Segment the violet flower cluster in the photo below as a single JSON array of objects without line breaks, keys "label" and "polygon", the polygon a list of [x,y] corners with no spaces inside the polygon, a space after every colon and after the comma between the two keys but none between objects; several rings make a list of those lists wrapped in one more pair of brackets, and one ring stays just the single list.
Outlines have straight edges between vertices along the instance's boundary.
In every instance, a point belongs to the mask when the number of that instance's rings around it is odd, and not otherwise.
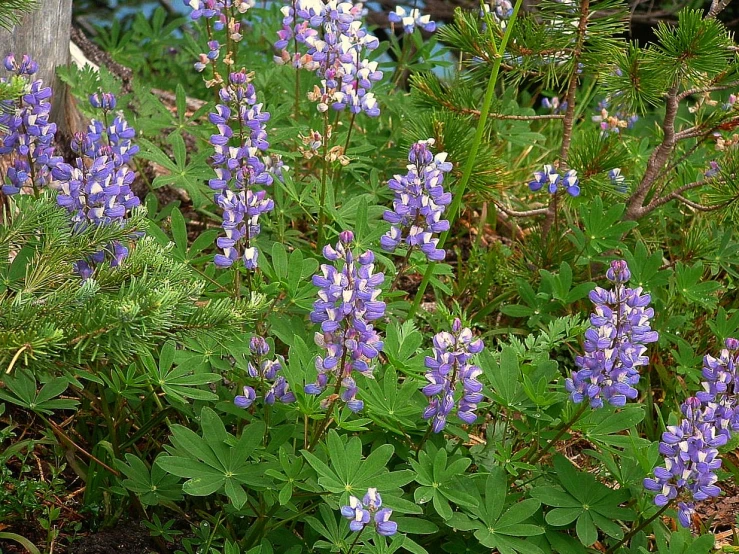
[{"label": "violet flower cluster", "polygon": [[721,166],[714,160],[709,161],[709,169],[704,172],[704,176],[707,178],[711,178],[717,176],[721,171]]},{"label": "violet flower cluster", "polygon": [[341,507],[341,514],[350,521],[349,526],[350,530],[354,532],[360,532],[372,521],[378,534],[385,536],[393,536],[397,531],[397,523],[389,520],[393,510],[386,508],[381,508],[382,504],[382,499],[376,488],[369,488],[366,494],[361,501],[354,496],[350,496],[348,505]]},{"label": "violet flower cluster", "polygon": [[480,15],[483,19],[487,13],[490,13],[494,21],[499,25],[501,29],[505,29],[507,25],[507,20],[512,16],[513,10],[513,3],[509,0],[491,0],[489,1],[485,1],[482,6]]},{"label": "violet flower cluster", "polygon": [[388,14],[388,19],[393,29],[395,24],[402,24],[404,34],[412,34],[416,27],[426,32],[431,33],[436,30],[436,23],[430,20],[430,15],[421,15],[421,11],[415,8],[407,10],[400,6],[396,6],[395,11]]},{"label": "violet flower cluster", "polygon": [[256,93],[245,70],[228,74],[228,84],[219,91],[220,103],[216,105],[215,112],[209,114],[209,121],[216,126],[218,132],[209,139],[215,152],[211,159],[217,177],[209,179],[209,187],[215,191],[214,201],[223,211],[223,227],[225,235],[217,239],[217,245],[223,252],[214,256],[214,263],[221,268],[227,268],[240,259],[248,270],[256,270],[258,263],[258,252],[253,242],[260,232],[259,216],[272,210],[275,204],[267,195],[263,187],[271,185],[273,181],[272,172],[261,155],[269,146],[265,123],[270,119],[270,113],[262,111],[262,104],[257,102]]},{"label": "violet flower cluster", "polygon": [[[284,376],[276,374],[282,369],[281,361],[265,359],[270,350],[268,343],[261,336],[254,336],[250,341],[250,350],[252,358],[247,367],[248,374],[251,378],[259,380],[266,389],[264,396],[264,403],[271,406],[277,401],[288,403],[295,401],[295,394],[289,390],[289,385]],[[243,395],[237,395],[234,399],[234,403],[237,407],[244,408],[251,406],[256,399],[256,392],[253,386],[243,386]]]},{"label": "violet flower cluster", "polygon": [[542,100],[541,105],[552,113],[555,114],[566,112],[568,105],[567,101],[560,102],[559,98],[556,96],[550,99],[545,96]]},{"label": "violet flower cluster", "polygon": [[628,115],[621,111],[616,111],[615,113],[609,114],[608,108],[610,104],[610,100],[606,99],[599,102],[598,106],[600,113],[591,118],[593,122],[599,123],[602,133],[620,133],[621,129],[631,129],[639,118],[637,114]]},{"label": "violet flower cluster", "polygon": [[[57,203],[69,211],[75,230],[81,230],[92,226],[109,225],[122,225],[132,209],[141,203],[130,189],[136,175],[128,165],[140,148],[132,142],[136,132],[128,123],[122,114],[117,114],[109,124],[109,117],[116,106],[116,97],[111,93],[96,93],[89,97],[91,105],[101,110],[103,121],[92,119],[86,133],[76,133],[71,141],[71,149],[76,157],[73,164],[59,163],[52,169],[53,185],[57,190]],[[114,242],[106,249],[76,263],[76,271],[85,279],[90,277],[96,264],[102,263],[109,255],[111,266],[118,267],[128,254],[128,249],[122,242]]]},{"label": "violet flower cluster", "polygon": [[[359,390],[353,377],[355,371],[372,379],[372,362],[383,348],[383,342],[371,322],[381,318],[385,311],[385,303],[379,300],[384,274],[374,272],[374,253],[369,250],[357,256],[352,250],[355,235],[350,231],[343,231],[335,248],[329,245],[324,247],[323,256],[335,265],[321,264],[321,273],[313,276],[313,284],[319,287],[318,297],[310,314],[311,321],[321,325],[321,331],[316,333],[314,342],[326,351],[325,355],[317,357],[315,365],[318,372],[317,381],[304,387],[307,394],[317,395],[322,393],[332,377],[336,395],[355,413],[363,408],[363,402],[355,397]],[[332,395],[325,400],[326,406],[338,399]]]},{"label": "violet flower cluster", "polygon": [[[51,88],[44,86],[42,80],[36,80],[27,85],[25,93],[16,102],[7,101],[0,111],[0,125],[7,128],[2,137],[0,145],[0,155],[11,154],[10,165],[6,172],[6,178],[1,191],[8,196],[17,194],[23,189],[36,192],[51,182],[51,169],[61,161],[61,157],[54,156],[53,142],[57,124],[49,121],[52,92]],[[25,54],[19,63],[12,53],[4,59],[4,65],[7,70],[14,73],[16,78],[26,79],[27,84],[38,69],[38,64]]]},{"label": "violet flower cluster", "polygon": [[391,224],[391,229],[381,239],[380,244],[385,251],[393,252],[402,241],[411,249],[417,246],[432,261],[442,261],[445,256],[445,250],[437,248],[439,240],[436,234],[449,230],[449,221],[441,218],[445,210],[452,200],[451,193],[443,191],[443,176],[452,169],[452,164],[446,161],[447,153],[443,152],[434,155],[430,148],[434,143],[433,138],[414,143],[410,148],[406,176],[396,175],[388,181],[388,186],[395,194],[393,209],[385,211],[383,218]]},{"label": "violet flower cluster", "polygon": [[380,45],[378,39],[368,33],[361,20],[362,4],[335,0],[295,0],[292,5],[283,7],[283,27],[278,33],[279,40],[274,44],[279,53],[274,60],[280,64],[291,64],[295,67],[315,71],[321,81],[308,96],[310,100],[316,102],[318,111],[325,113],[330,107],[337,111],[348,110],[354,114],[363,112],[369,116],[378,116],[380,112],[375,96],[370,90],[374,83],[382,79],[383,72],[378,70],[378,63],[369,61],[365,56]]},{"label": "violet flower cluster", "polygon": [[[477,379],[482,372],[479,367],[470,363],[472,357],[482,351],[484,345],[481,339],[474,339],[470,329],[462,327],[461,321],[457,318],[453,323],[451,332],[442,331],[433,337],[433,357],[425,357],[425,365],[428,370],[425,376],[429,383],[421,390],[430,400],[429,405],[423,413],[423,418],[431,421],[432,430],[437,433],[444,429],[448,417],[456,406],[457,415],[464,423],[471,424],[476,420],[475,412],[478,403],[483,400],[482,390],[483,386]],[[461,383],[462,387],[462,394],[458,404],[455,398],[456,387]]]},{"label": "violet flower cluster", "polygon": [[601,408],[605,401],[614,406],[623,407],[629,399],[635,399],[637,395],[636,385],[640,377],[638,368],[649,363],[645,345],[658,341],[658,332],[651,330],[650,321],[654,316],[654,310],[648,307],[651,299],[650,294],[644,294],[641,287],[633,289],[625,286],[631,276],[628,266],[624,260],[613,260],[606,274],[607,279],[615,285],[612,291],[597,287],[588,295],[596,307],[590,317],[591,327],[585,332],[584,355],[576,357],[575,362],[578,368],[566,382],[565,386],[573,402],[580,403],[587,400],[592,408]]},{"label": "violet flower cluster", "polygon": [[[212,33],[226,30],[228,40],[235,44],[242,40],[244,24],[237,19],[239,14],[243,14],[255,5],[255,0],[183,0],[183,4],[191,9],[190,16],[193,21],[203,20],[210,38],[207,44],[209,52],[199,54],[198,60],[194,65],[196,71],[201,72],[210,64],[221,57],[221,50],[224,46],[219,41],[214,39]],[[222,84],[222,80],[219,74],[214,70],[213,79],[205,81],[207,86]],[[228,52],[223,60],[226,65],[233,65],[233,52]]]},{"label": "violet flower cluster", "polygon": [[565,190],[569,194],[574,197],[579,196],[580,192],[579,182],[576,171],[571,169],[562,174],[551,165],[544,165],[543,170],[534,172],[534,179],[528,183],[530,190],[537,191],[546,185],[549,193],[554,194],[561,190]]},{"label": "violet flower cluster", "polygon": [[718,455],[718,448],[726,444],[733,433],[739,432],[739,339],[729,338],[717,359],[709,355],[704,356],[702,374],[704,379],[701,391],[684,402],[681,408],[684,417],[679,425],[668,426],[660,444],[660,451],[665,457],[665,466],[656,468],[653,478],[646,478],[643,483],[646,489],[657,493],[654,499],[655,505],[664,506],[676,499],[678,510],[678,520],[683,527],[689,527],[692,515],[695,511],[695,502],[717,497],[720,493],[716,471],[722,465]]}]

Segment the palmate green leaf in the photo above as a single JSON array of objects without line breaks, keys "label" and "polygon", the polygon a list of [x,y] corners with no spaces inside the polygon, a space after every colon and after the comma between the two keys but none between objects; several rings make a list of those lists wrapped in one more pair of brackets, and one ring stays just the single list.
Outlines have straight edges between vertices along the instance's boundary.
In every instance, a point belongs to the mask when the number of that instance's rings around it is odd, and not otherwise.
[{"label": "palmate green leaf", "polygon": [[629,498],[628,490],[623,489],[613,490],[598,482],[591,474],[577,471],[564,456],[558,455],[553,459],[557,477],[565,490],[547,486],[535,487],[530,495],[546,505],[555,507],[545,515],[546,522],[553,526],[565,526],[575,521],[576,533],[583,545],[590,546],[598,539],[598,528],[606,534],[617,539],[623,537],[623,530],[614,520],[632,521],[636,515],[630,510],[619,506]]},{"label": "palmate green leaf", "polygon": [[509,407],[513,405],[516,397],[520,388],[518,383],[521,375],[516,350],[509,346],[503,346],[498,360],[487,350],[483,350],[478,357],[479,364],[497,396],[495,399],[504,406]]},{"label": "palmate green leaf", "polygon": [[630,283],[634,286],[644,287],[648,291],[655,291],[669,283],[669,278],[672,273],[671,269],[662,269],[664,255],[660,249],[650,254],[644,242],[638,241],[633,250],[623,250],[623,256],[626,261],[631,272],[631,278]]},{"label": "palmate green leaf", "polygon": [[454,513],[449,503],[450,501],[460,506],[471,507],[477,506],[478,502],[476,498],[464,491],[459,479],[471,462],[470,458],[458,458],[447,466],[448,456],[446,450],[442,448],[437,450],[433,445],[429,444],[418,454],[418,460],[409,459],[415,473],[413,477],[415,481],[422,485],[414,493],[415,501],[421,504],[431,501],[436,512],[444,519],[450,519]]},{"label": "palmate green leaf", "polygon": [[449,518],[448,525],[461,530],[475,530],[474,534],[483,546],[497,549],[501,552],[526,554],[530,552],[537,553],[543,552],[536,546],[517,537],[529,537],[543,534],[544,530],[541,526],[527,522],[540,509],[541,503],[536,499],[530,498],[513,504],[505,510],[505,504],[508,488],[507,478],[504,469],[495,466],[485,480],[484,498],[478,499],[477,506],[468,510],[476,519],[460,512],[455,513]]},{"label": "palmate green leaf", "polygon": [[624,434],[624,432],[632,428],[643,420],[645,416],[644,406],[635,405],[620,409],[616,409],[610,406],[602,410],[595,410],[575,424],[575,429],[581,431],[587,439],[605,449],[612,450],[625,447],[634,441],[648,447],[649,442],[634,433]]},{"label": "palmate green leaf", "polygon": [[719,283],[714,281],[701,281],[704,271],[703,263],[699,261],[693,265],[689,266],[678,261],[675,268],[675,277],[677,293],[690,303],[696,303],[710,309],[715,309],[718,301],[717,294],[723,286]]},{"label": "palmate green leaf", "polygon": [[371,415],[374,423],[399,435],[404,436],[404,430],[414,426],[419,407],[412,399],[414,395],[420,395],[417,382],[411,379],[405,379],[399,387],[397,374],[394,368],[388,364],[380,380],[366,379],[363,388],[364,392],[363,398],[367,412]]},{"label": "palmate green leaf", "polygon": [[158,465],[153,465],[151,471],[141,459],[131,453],[125,455],[126,462],[115,460],[116,468],[128,478],[121,483],[125,488],[137,495],[142,504],[153,506],[157,505],[164,501],[177,501],[182,499],[182,488],[179,484],[179,480],[176,476],[168,474]]},{"label": "palmate green leaf", "polygon": [[167,341],[160,351],[158,367],[149,354],[142,355],[141,359],[147,369],[150,385],[163,391],[167,400],[177,403],[185,403],[187,399],[208,400],[217,400],[218,396],[211,391],[198,388],[196,387],[220,381],[222,376],[214,373],[196,372],[199,365],[199,359],[195,357],[188,358],[173,369],[172,368],[176,354],[175,342]]},{"label": "palmate green leaf", "polygon": [[3,382],[7,390],[0,389],[0,399],[35,412],[51,415],[55,410],[74,409],[80,402],[74,399],[62,399],[56,398],[68,388],[69,382],[67,378],[61,377],[53,378],[42,386],[41,390],[37,391],[37,383],[33,374],[25,368],[15,370],[14,375],[3,374]]},{"label": "palmate green leaf", "polygon": [[247,496],[242,485],[253,487],[266,487],[270,482],[264,477],[263,470],[260,465],[251,461],[255,451],[261,444],[264,436],[265,426],[263,422],[252,422],[243,431],[238,440],[226,431],[216,412],[206,407],[201,412],[202,437],[183,426],[173,424],[171,441],[175,448],[170,450],[171,455],[160,455],[155,463],[170,474],[189,479],[183,485],[183,491],[193,496],[206,496],[222,490],[228,497],[237,509],[243,506]]}]

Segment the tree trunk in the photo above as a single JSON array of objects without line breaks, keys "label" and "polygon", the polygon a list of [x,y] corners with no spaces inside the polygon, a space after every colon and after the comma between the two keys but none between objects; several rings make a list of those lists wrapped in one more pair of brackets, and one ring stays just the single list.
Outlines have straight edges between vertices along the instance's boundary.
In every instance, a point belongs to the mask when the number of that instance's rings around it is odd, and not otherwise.
[{"label": "tree trunk", "polygon": [[39,70],[35,77],[43,80],[46,86],[51,86],[54,91],[51,114],[51,120],[56,122],[59,133],[67,134],[75,129],[70,129],[71,123],[69,115],[74,109],[70,109],[67,89],[56,76],[56,67],[68,64],[70,59],[70,40],[72,13],[72,0],[40,0],[38,9],[31,13],[24,15],[20,25],[16,26],[11,33],[0,29],[0,55],[4,57],[11,52],[19,57],[26,53],[39,64]]}]

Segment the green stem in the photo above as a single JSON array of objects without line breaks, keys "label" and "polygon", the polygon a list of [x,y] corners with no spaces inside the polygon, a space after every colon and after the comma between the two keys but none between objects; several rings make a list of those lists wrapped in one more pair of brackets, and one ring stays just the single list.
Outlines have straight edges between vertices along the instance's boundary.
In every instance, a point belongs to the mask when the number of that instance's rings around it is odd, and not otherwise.
[{"label": "green stem", "polygon": [[[462,176],[457,186],[452,203],[449,209],[448,216],[451,228],[459,210],[467,186],[469,182],[482,141],[488,116],[496,86],[502,59],[523,0],[517,0],[507,26],[495,59],[481,109],[477,127]],[[425,292],[434,270],[436,263],[430,263],[419,286],[417,293],[408,315],[408,319],[412,319],[419,308]],[[442,249],[450,232],[446,231],[441,234],[437,248]]]},{"label": "green stem", "polygon": [[[544,456],[554,445],[579,419],[585,412],[589,406],[589,402],[583,401],[579,409],[567,423],[562,427],[554,438],[550,441],[549,441],[545,447],[537,452],[531,459],[529,463],[534,464]],[[528,458],[529,454],[525,457]]]},{"label": "green stem", "polygon": [[419,444],[417,445],[416,449],[416,453],[420,452],[420,451],[432,432],[432,427],[430,422],[427,430]]},{"label": "green stem", "polygon": [[392,282],[388,292],[394,291],[406,269],[408,268],[409,264],[410,257],[413,251],[414,247],[413,245],[409,246],[406,254],[400,264],[396,269],[396,274]]},{"label": "green stem", "polygon": [[623,545],[635,535],[663,514],[666,510],[672,506],[674,500],[671,500],[654,514],[624,536],[618,543],[611,547],[609,547],[605,554],[613,554],[617,549]]},{"label": "green stem", "polygon": [[326,194],[328,166],[328,118],[328,112],[324,112],[324,130],[322,139],[323,141],[323,161],[321,175],[318,221],[317,238],[317,243],[319,250],[325,243],[324,231],[325,219],[325,200]]},{"label": "green stem", "polygon": [[347,550],[347,554],[351,554],[355,546],[358,542],[360,537],[367,526],[365,525],[357,534],[354,540],[350,546],[348,552]]}]

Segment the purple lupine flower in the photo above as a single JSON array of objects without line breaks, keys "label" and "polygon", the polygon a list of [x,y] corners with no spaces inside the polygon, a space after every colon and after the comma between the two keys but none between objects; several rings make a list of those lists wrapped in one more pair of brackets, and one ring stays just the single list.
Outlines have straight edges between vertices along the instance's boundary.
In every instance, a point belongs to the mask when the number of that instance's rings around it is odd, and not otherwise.
[{"label": "purple lupine flower", "polygon": [[[564,175],[562,176],[561,185],[565,189],[567,193],[574,197],[579,196],[580,192],[579,181],[577,177],[577,173],[575,170],[571,169],[566,171]],[[550,187],[550,192],[554,192],[551,189]]]},{"label": "purple lupine flower", "polygon": [[[216,192],[214,196],[215,202],[223,211],[223,227],[225,235],[217,239],[217,245],[223,252],[214,256],[214,263],[221,268],[228,268],[239,258],[249,271],[258,267],[258,252],[252,243],[261,230],[259,216],[272,210],[275,204],[263,188],[272,184],[274,175],[268,168],[261,153],[270,148],[265,126],[271,115],[261,110],[263,105],[257,102],[256,92],[246,72],[242,71],[229,74],[229,83],[218,93],[221,103],[216,105],[215,111],[209,114],[209,119],[217,131],[210,140],[215,152],[211,158],[216,177],[209,180],[209,186]],[[270,168],[274,164],[270,158]],[[232,127],[239,130],[234,133]]]},{"label": "purple lupine flower", "polygon": [[534,172],[534,179],[528,183],[530,190],[537,191],[546,186],[549,194],[556,194],[560,189],[564,190],[573,197],[580,194],[579,182],[576,171],[571,169],[566,171],[563,176],[551,165],[548,164],[543,166],[543,170]]},{"label": "purple lupine flower", "polygon": [[191,8],[190,16],[193,21],[201,19],[207,20],[205,25],[210,25],[214,31],[220,31],[227,28],[230,39],[237,42],[242,38],[240,31],[241,23],[235,20],[234,15],[239,14],[243,14],[251,8],[255,6],[255,0],[183,0],[184,6]]},{"label": "purple lupine flower", "polygon": [[704,357],[702,374],[704,379],[701,383],[703,390],[685,401],[681,408],[684,417],[678,426],[668,426],[660,444],[660,451],[665,457],[665,467],[655,468],[655,477],[644,479],[644,488],[657,493],[654,500],[660,507],[675,499],[678,503],[678,518],[682,527],[690,527],[691,517],[695,510],[695,502],[717,497],[720,493],[715,472],[721,465],[717,450],[729,441],[731,435],[739,430],[739,339],[727,338],[718,358],[708,355]]},{"label": "purple lupine flower", "polygon": [[546,185],[549,190],[553,185],[556,191],[557,185],[561,178],[557,170],[551,165],[544,165],[543,170],[533,172],[534,179],[528,183],[530,190],[536,192]]},{"label": "purple lupine flower", "polygon": [[707,178],[711,178],[719,174],[721,170],[720,166],[715,160],[709,161],[709,169],[705,171],[704,176]]},{"label": "purple lupine flower", "polygon": [[612,168],[608,173],[609,178],[614,187],[616,191],[622,193],[626,193],[628,189],[625,181],[625,177],[621,173],[621,168]]},{"label": "purple lupine flower", "polygon": [[353,496],[350,496],[349,501],[349,505],[340,507],[342,516],[350,520],[349,526],[351,531],[357,532],[362,530],[370,522],[371,516],[370,512],[365,509],[361,501],[357,498]]},{"label": "purple lupine flower", "polygon": [[382,71],[378,71],[378,63],[367,60],[366,53],[377,48],[379,44],[378,39],[368,33],[361,21],[362,10],[359,4],[329,0],[325,3],[319,0],[294,0],[291,6],[282,7],[283,27],[279,32],[275,47],[280,53],[274,57],[277,63],[315,71],[321,82],[309,95],[309,99],[317,103],[317,109],[324,113],[330,108],[337,111],[348,109],[354,114],[363,112],[372,117],[379,115],[380,111],[374,95],[370,90],[373,84],[382,78]]},{"label": "purple lupine flower", "polygon": [[[251,354],[251,358],[247,365],[247,373],[250,378],[258,380],[264,392],[264,403],[271,406],[277,401],[288,403],[295,401],[295,394],[289,390],[289,385],[284,376],[276,374],[282,369],[282,364],[278,359],[270,360],[266,358],[270,351],[269,345],[264,338],[256,335],[250,339],[249,347]],[[256,392],[253,386],[246,386],[244,395],[235,396],[234,403],[239,407],[245,408],[250,406],[256,398]]]},{"label": "purple lupine flower", "polygon": [[30,56],[26,54],[23,55],[20,63],[18,63],[13,53],[10,53],[4,60],[4,65],[7,71],[15,72],[19,76],[30,76],[34,74],[38,71],[38,64],[30,58]]},{"label": "purple lupine flower", "polygon": [[[513,12],[513,3],[509,0],[493,0],[484,2],[480,11],[480,17],[484,19],[487,13],[491,14],[493,21],[499,25],[501,29],[505,29],[507,25],[507,21],[511,16]],[[483,24],[483,31],[487,30],[486,26]]]},{"label": "purple lupine flower", "polygon": [[[2,192],[7,195],[19,194],[22,189],[36,191],[52,182],[52,168],[62,161],[62,157],[54,156],[53,142],[57,124],[49,121],[52,92],[51,88],[44,86],[40,79],[29,84],[25,93],[15,101],[6,101],[0,112],[0,124],[7,129],[0,138],[0,155],[10,154],[10,166],[6,173],[6,182],[2,184]],[[25,54],[19,64],[12,53],[4,61],[5,68],[30,82],[30,77],[38,71],[38,64]]]},{"label": "purple lupine flower", "polygon": [[95,108],[101,109],[105,112],[115,109],[117,102],[115,95],[111,93],[101,92],[90,94],[89,99],[90,104]]},{"label": "purple lupine flower", "polygon": [[[135,133],[122,115],[117,115],[112,125],[107,128],[100,122],[93,118],[86,133],[75,133],[69,146],[76,157],[73,164],[59,162],[52,170],[52,175],[55,180],[54,185],[58,192],[57,203],[68,210],[75,230],[80,231],[90,226],[109,225],[122,225],[132,209],[141,204],[130,188],[136,175],[127,165],[138,150],[138,146],[132,144]],[[108,257],[113,268],[119,266],[128,254],[128,248],[120,242],[114,242],[103,251],[91,255],[88,259],[77,262],[76,268],[83,280],[91,275],[95,265],[102,263]],[[93,95],[90,99],[92,106],[98,104],[105,114],[116,102],[115,95],[103,92],[101,96]]]},{"label": "purple lupine flower", "polygon": [[[426,357],[425,365],[428,369],[426,377],[429,382],[421,391],[431,400],[423,415],[423,419],[431,419],[432,430],[437,433],[442,431],[451,412],[457,405],[457,416],[465,423],[472,424],[476,419],[475,410],[483,398],[482,385],[476,378],[483,372],[479,367],[470,363],[471,357],[482,351],[483,343],[481,339],[474,339],[470,329],[462,327],[461,321],[457,318],[453,323],[451,332],[442,331],[434,336],[433,357]],[[455,390],[460,382],[463,390],[458,406],[455,400]]]},{"label": "purple lupine flower", "polygon": [[369,488],[362,501],[351,495],[349,499],[349,505],[343,506],[340,509],[342,516],[350,520],[349,526],[351,531],[356,532],[362,531],[370,522],[371,518],[374,522],[375,528],[378,533],[383,536],[393,536],[397,531],[397,523],[389,520],[392,514],[392,510],[385,508],[381,508],[382,504],[382,499],[376,488]]},{"label": "purple lupine flower", "polygon": [[621,129],[631,129],[638,120],[638,115],[634,114],[629,115],[618,109],[615,113],[610,114],[608,108],[610,104],[610,100],[606,98],[598,103],[599,114],[591,117],[593,122],[599,123],[602,133],[620,133]]},{"label": "purple lupine flower", "polygon": [[[323,251],[324,257],[336,265],[322,264],[320,274],[314,275],[313,284],[320,288],[310,316],[311,321],[321,325],[321,331],[316,333],[314,342],[326,350],[324,356],[318,356],[315,363],[318,373],[317,381],[304,387],[307,394],[321,394],[332,379],[336,393],[343,387],[343,393],[339,396],[353,412],[363,408],[363,403],[355,398],[358,391],[353,375],[354,371],[372,378],[372,362],[383,348],[383,342],[371,323],[384,315],[385,303],[379,300],[380,286],[384,280],[383,273],[374,273],[374,253],[369,250],[358,256],[352,251],[354,237],[352,231],[342,231],[335,249],[327,244]],[[330,396],[328,402],[334,402],[334,397]]]},{"label": "purple lupine flower", "polygon": [[416,27],[426,32],[431,33],[436,30],[436,23],[430,20],[430,15],[422,15],[419,9],[413,9],[407,10],[400,6],[396,6],[395,11],[388,14],[388,19],[392,25],[401,24],[405,34],[412,34]]},{"label": "purple lupine flower", "polygon": [[567,110],[568,103],[566,101],[560,102],[559,98],[556,96],[550,99],[546,97],[543,98],[541,103],[544,108],[550,111],[554,114],[558,114]]},{"label": "purple lupine flower", "polygon": [[251,406],[256,399],[256,393],[253,387],[247,386],[243,386],[243,395],[237,395],[234,399],[234,403],[237,407],[245,409]]},{"label": "purple lupine flower", "polygon": [[410,149],[408,171],[405,176],[397,175],[388,181],[388,186],[395,194],[393,209],[385,211],[383,218],[391,224],[391,230],[380,239],[381,248],[392,253],[402,241],[411,249],[417,247],[432,261],[442,261],[445,256],[445,250],[437,248],[439,239],[434,235],[449,230],[449,221],[442,218],[443,212],[452,199],[451,193],[443,191],[444,174],[452,170],[452,164],[446,161],[447,153],[443,152],[434,155],[430,148],[434,143],[433,138],[414,143]]},{"label": "purple lupine flower", "polygon": [[709,355],[704,356],[702,374],[704,379],[701,384],[704,390],[695,394],[711,411],[711,417],[719,434],[723,434],[728,439],[732,433],[739,432],[739,369],[739,340],[729,337],[725,342],[725,348],[721,350],[719,357],[715,358]]},{"label": "purple lupine flower", "polygon": [[589,296],[596,309],[590,316],[591,328],[585,332],[584,355],[576,357],[575,362],[578,368],[564,384],[573,402],[580,403],[587,399],[593,409],[602,407],[605,401],[621,408],[630,399],[636,398],[638,393],[635,387],[640,377],[638,368],[649,363],[645,345],[659,340],[657,332],[651,330],[649,322],[654,316],[654,310],[648,307],[651,298],[649,294],[642,294],[642,287],[633,289],[625,286],[631,275],[626,262],[622,260],[611,261],[606,277],[616,285],[611,292],[596,286]]},{"label": "purple lupine flower", "polygon": [[646,489],[657,493],[654,499],[655,505],[664,506],[673,501],[678,501],[678,520],[683,527],[690,527],[691,516],[695,511],[695,502],[717,497],[720,493],[719,487],[715,484],[718,480],[715,471],[721,467],[721,461],[718,457],[718,448],[724,445],[728,440],[725,434],[717,432],[711,407],[702,405],[700,398],[692,397],[686,400],[680,408],[684,416],[679,425],[668,426],[659,447],[660,452],[665,458],[665,466],[656,468],[654,472],[654,478],[645,478],[643,484]]}]

